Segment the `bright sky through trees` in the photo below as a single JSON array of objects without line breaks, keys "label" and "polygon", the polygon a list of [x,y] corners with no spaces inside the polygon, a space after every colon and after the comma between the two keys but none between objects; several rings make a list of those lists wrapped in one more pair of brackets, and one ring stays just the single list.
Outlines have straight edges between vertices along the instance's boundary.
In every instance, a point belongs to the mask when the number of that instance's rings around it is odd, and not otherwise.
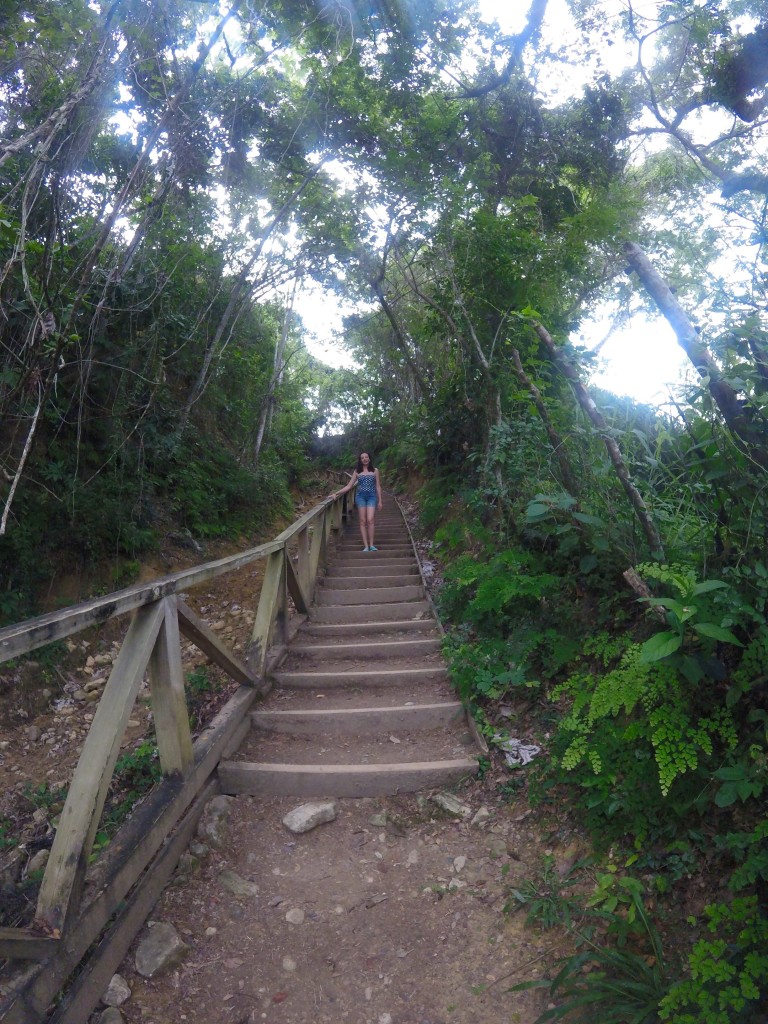
[{"label": "bright sky through trees", "polygon": [[[668,385],[678,381],[683,370],[688,364],[669,325],[661,317],[651,320],[639,312],[628,325],[610,333],[611,323],[598,309],[593,320],[585,323],[575,340],[589,350],[600,344],[600,357],[592,382],[613,392],[652,404],[664,404],[668,398]],[[566,47],[574,40],[575,28],[565,0],[549,0],[544,29],[544,38],[554,48]],[[529,5],[525,3],[510,3],[506,0],[478,0],[479,9],[485,18],[496,21],[505,32],[519,32],[524,25]],[[589,65],[569,63],[563,64],[554,93],[559,94],[572,90],[577,93],[587,78],[580,69],[589,70]],[[614,74],[634,59],[634,55],[626,45],[617,45],[619,33],[598,57]],[[619,15],[626,5],[620,0],[605,0],[604,8],[607,21]],[[657,6],[657,0],[650,0],[641,6],[645,10]],[[546,79],[551,82],[551,72]]]},{"label": "bright sky through trees", "polygon": [[[600,357],[592,379],[595,384],[619,394],[652,404],[664,404],[668,399],[668,385],[676,383],[687,361],[667,323],[661,317],[651,320],[638,312],[628,325],[611,332],[611,322],[599,308],[593,319],[584,323],[575,341],[589,350],[600,344]],[[591,63],[584,64],[583,53],[568,60],[567,51],[575,43],[577,34],[565,0],[549,0],[544,27],[544,39],[564,60],[549,64],[537,83],[542,91],[558,98],[569,92],[578,94],[591,73]],[[343,308],[332,295],[314,286],[309,286],[297,298],[297,308],[309,332],[308,347],[314,355],[333,366],[353,365],[349,355],[338,343],[343,330],[342,317],[353,308]],[[503,32],[516,33],[525,25],[529,4],[518,0],[478,0],[478,7],[484,19],[497,22]],[[627,45],[618,45],[612,40],[603,52],[593,56],[614,74],[635,58]],[[605,0],[606,19],[618,16],[623,6],[621,0]],[[646,7],[656,7],[656,0],[650,0]]]}]

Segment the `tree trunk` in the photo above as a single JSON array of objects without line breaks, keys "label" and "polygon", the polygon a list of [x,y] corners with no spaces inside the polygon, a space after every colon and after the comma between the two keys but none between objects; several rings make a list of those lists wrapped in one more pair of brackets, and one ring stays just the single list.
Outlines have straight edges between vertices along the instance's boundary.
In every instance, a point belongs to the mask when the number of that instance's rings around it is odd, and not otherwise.
[{"label": "tree trunk", "polygon": [[642,496],[631,480],[628,470],[617,444],[608,432],[606,421],[581,381],[577,370],[563,352],[556,344],[546,329],[538,322],[532,320],[532,326],[545,347],[552,360],[571,384],[581,407],[600,433],[616,473],[641,525],[653,557],[660,560],[664,557],[662,541]]},{"label": "tree trunk", "polygon": [[765,434],[750,418],[746,407],[739,399],[736,392],[723,378],[721,371],[700,339],[695,327],[667,284],[651,264],[641,247],[635,243],[629,242],[624,244],[624,252],[630,265],[657,306],[674,330],[680,345],[702,378],[707,378],[707,386],[730,431],[748,445],[753,456],[762,466],[768,465],[768,454]]},{"label": "tree trunk", "polygon": [[428,394],[426,383],[411,353],[406,339],[401,329],[394,312],[384,292],[381,280],[377,280],[371,283],[374,291],[391,326],[396,343],[407,363],[414,380],[420,391],[422,398]]},{"label": "tree trunk", "polygon": [[554,454],[559,464],[562,481],[568,493],[574,496],[578,496],[579,488],[565,451],[564,441],[559,435],[552,422],[540,392],[536,386],[525,373],[518,349],[512,348],[512,360],[519,380],[522,386],[529,392],[546,431]]},{"label": "tree trunk", "polygon": [[267,395],[262,407],[256,441],[254,447],[254,465],[258,462],[265,437],[269,435],[276,402],[276,395],[282,380],[285,367],[285,351],[289,334],[290,320],[293,311],[297,286],[295,281],[290,303],[285,309],[281,333],[275,348],[273,363],[273,370]]},{"label": "tree trunk", "polygon": [[179,434],[185,429],[193,406],[201,396],[206,387],[211,366],[214,358],[218,353],[224,333],[229,327],[235,313],[250,296],[245,292],[249,276],[267,241],[283,218],[320,170],[325,157],[312,170],[275,215],[260,236],[256,249],[239,273],[231,291],[228,303],[220,319],[211,341],[206,348],[201,369],[195,382],[188,395],[179,423]]}]

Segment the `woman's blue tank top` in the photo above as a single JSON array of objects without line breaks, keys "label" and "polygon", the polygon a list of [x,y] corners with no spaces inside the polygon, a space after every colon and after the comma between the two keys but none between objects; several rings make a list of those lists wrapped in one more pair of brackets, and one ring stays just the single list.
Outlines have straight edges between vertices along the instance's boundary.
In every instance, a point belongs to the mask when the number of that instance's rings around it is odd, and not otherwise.
[{"label": "woman's blue tank top", "polygon": [[358,474],[357,489],[358,494],[366,496],[376,496],[376,490],[375,473],[369,473],[367,474]]}]

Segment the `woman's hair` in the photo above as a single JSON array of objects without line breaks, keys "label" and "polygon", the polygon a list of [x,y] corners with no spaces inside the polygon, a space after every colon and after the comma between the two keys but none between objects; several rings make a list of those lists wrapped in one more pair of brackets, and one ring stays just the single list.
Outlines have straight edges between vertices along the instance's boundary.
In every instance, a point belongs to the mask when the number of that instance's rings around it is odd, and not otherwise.
[{"label": "woman's hair", "polygon": [[[373,459],[369,456],[368,470],[373,473],[375,469]],[[356,472],[360,473],[363,472],[363,466],[362,462],[359,457],[356,468]]]}]

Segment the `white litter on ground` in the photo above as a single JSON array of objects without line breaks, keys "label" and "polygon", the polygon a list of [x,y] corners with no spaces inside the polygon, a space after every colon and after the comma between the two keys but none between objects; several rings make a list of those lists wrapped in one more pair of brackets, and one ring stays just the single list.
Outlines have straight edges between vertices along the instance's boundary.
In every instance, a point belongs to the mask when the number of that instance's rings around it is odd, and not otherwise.
[{"label": "white litter on ground", "polygon": [[509,768],[527,765],[541,751],[540,747],[534,744],[527,744],[519,739],[506,737],[498,733],[492,737],[492,741],[504,752],[506,764]]}]

